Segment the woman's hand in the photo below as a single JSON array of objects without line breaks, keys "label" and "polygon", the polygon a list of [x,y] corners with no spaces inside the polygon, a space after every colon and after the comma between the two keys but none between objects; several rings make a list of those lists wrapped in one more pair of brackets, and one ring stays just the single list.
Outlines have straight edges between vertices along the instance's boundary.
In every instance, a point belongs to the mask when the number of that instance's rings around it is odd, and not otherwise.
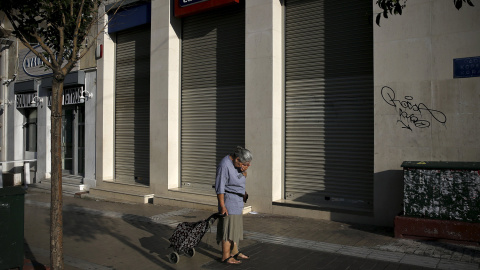
[{"label": "woman's hand", "polygon": [[228,216],[228,211],[225,205],[224,198],[225,194],[223,193],[219,193],[221,194],[217,194],[218,204],[220,208],[220,214],[227,216]]},{"label": "woman's hand", "polygon": [[221,208],[221,214],[227,216],[228,216],[228,211],[226,207],[224,206],[222,207]]},{"label": "woman's hand", "polygon": [[247,176],[247,169],[250,167],[242,164],[240,168],[242,172],[242,173],[246,178]]}]

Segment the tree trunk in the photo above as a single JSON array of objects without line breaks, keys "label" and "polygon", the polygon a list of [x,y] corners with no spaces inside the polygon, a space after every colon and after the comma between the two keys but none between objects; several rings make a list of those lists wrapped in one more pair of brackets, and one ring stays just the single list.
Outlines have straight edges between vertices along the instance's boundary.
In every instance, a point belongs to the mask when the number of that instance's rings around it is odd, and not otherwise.
[{"label": "tree trunk", "polygon": [[53,78],[52,88],[51,123],[51,204],[50,215],[51,219],[50,230],[50,260],[51,268],[55,270],[60,269],[64,269],[63,256],[63,222],[62,207],[63,203],[62,194],[62,177],[61,142],[62,120],[62,109],[63,87],[64,76],[59,76],[55,75]]}]

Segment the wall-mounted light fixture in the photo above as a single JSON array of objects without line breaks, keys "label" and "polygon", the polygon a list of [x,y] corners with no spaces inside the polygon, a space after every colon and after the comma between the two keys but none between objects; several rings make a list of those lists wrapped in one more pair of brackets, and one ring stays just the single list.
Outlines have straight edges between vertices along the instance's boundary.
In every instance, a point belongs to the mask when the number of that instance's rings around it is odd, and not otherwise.
[{"label": "wall-mounted light fixture", "polygon": [[43,98],[39,98],[38,96],[34,96],[31,102],[30,103],[31,105],[35,105],[36,104],[37,106],[43,103]]},{"label": "wall-mounted light fixture", "polygon": [[81,103],[84,103],[86,98],[89,99],[93,97],[93,93],[91,93],[86,90],[82,90],[80,93],[80,98],[79,98]]}]

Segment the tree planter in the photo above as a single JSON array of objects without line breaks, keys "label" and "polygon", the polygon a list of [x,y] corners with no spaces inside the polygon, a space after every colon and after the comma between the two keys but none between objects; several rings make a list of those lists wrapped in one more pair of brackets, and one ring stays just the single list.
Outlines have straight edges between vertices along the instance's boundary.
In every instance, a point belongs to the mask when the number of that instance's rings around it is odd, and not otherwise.
[{"label": "tree planter", "polygon": [[395,217],[395,237],[402,238],[443,239],[457,241],[473,242],[477,244],[480,242],[480,163],[476,162],[428,162],[406,161],[401,165],[404,169],[404,207],[403,215]]},{"label": "tree planter", "polygon": [[410,217],[417,217],[444,220],[452,220],[476,223],[480,222],[480,162],[415,162],[403,162],[402,166],[404,169],[404,215]]},{"label": "tree planter", "polygon": [[480,244],[480,223],[474,223],[458,221],[429,219],[413,217],[397,216],[394,223],[396,228],[394,230],[396,238],[416,238],[432,240],[436,240],[443,239],[466,242],[472,242],[472,244]]}]

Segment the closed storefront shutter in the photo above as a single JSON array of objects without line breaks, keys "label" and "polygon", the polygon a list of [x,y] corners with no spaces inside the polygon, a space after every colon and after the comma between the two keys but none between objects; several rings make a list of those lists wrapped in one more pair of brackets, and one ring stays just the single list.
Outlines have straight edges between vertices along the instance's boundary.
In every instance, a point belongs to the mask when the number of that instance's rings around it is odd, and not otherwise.
[{"label": "closed storefront shutter", "polygon": [[327,205],[333,208],[344,208],[362,212],[371,212],[373,203],[373,141],[374,137],[373,98],[373,32],[371,18],[372,2],[343,0],[336,1],[318,0],[287,0],[285,7],[286,11],[285,24],[285,75],[286,79],[285,116],[285,199],[293,201],[317,205]]},{"label": "closed storefront shutter", "polygon": [[116,33],[116,62],[115,95],[115,178],[117,182],[133,184],[149,184],[149,149],[150,97],[150,25],[134,28]]},{"label": "closed storefront shutter", "polygon": [[224,156],[230,153],[236,145],[244,146],[245,119],[245,19],[244,4],[243,3],[184,18],[182,26],[182,57],[181,126],[181,179],[183,187],[206,188],[210,190],[215,180],[216,165]]}]

